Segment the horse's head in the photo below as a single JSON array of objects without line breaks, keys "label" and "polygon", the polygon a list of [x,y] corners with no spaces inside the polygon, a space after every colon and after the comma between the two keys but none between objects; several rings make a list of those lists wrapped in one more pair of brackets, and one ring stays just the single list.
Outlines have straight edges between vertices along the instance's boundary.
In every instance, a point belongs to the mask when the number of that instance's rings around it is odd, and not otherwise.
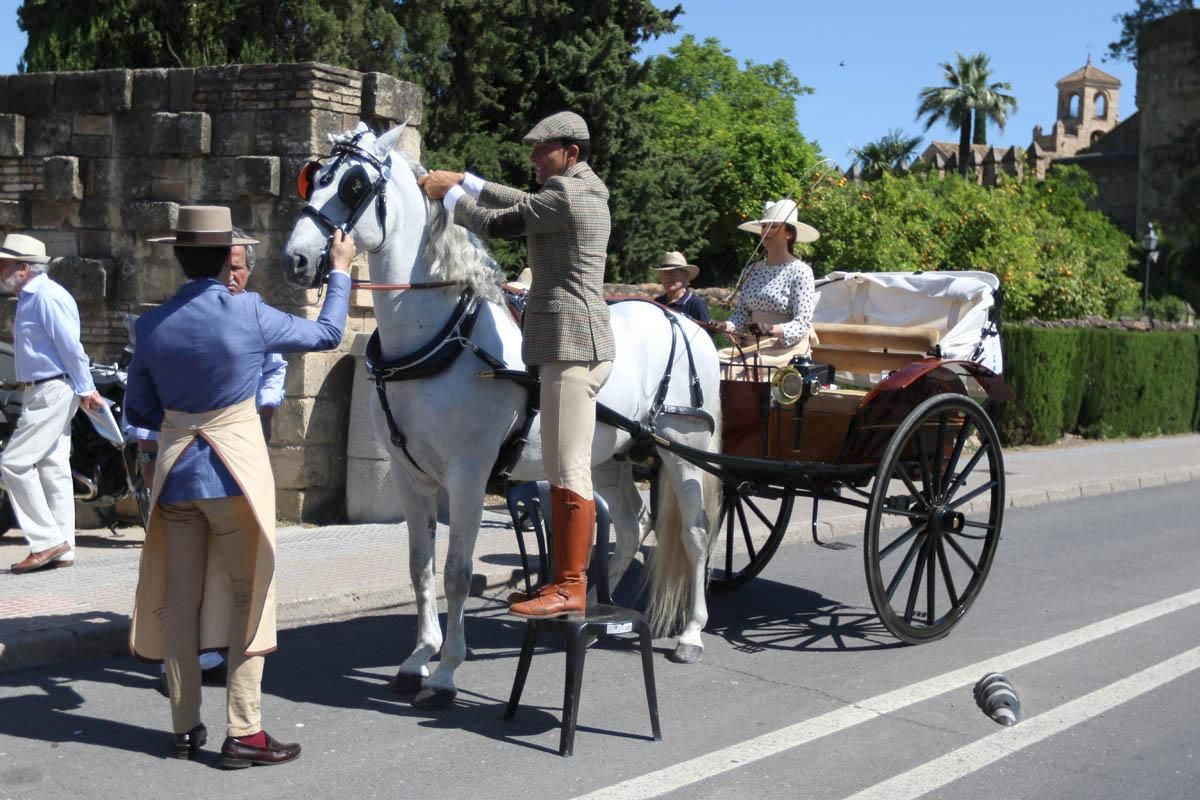
[{"label": "horse's head", "polygon": [[402,125],[377,137],[361,122],[357,128],[333,139],[331,155],[325,162],[311,161],[303,168],[297,180],[298,191],[307,204],[292,231],[282,257],[283,271],[288,282],[308,287],[320,286],[329,270],[327,250],[335,229],[340,228],[352,235],[360,251],[379,251],[400,224],[402,210],[397,200],[397,187],[402,184],[416,192],[415,179],[408,165],[392,152],[404,129]]}]

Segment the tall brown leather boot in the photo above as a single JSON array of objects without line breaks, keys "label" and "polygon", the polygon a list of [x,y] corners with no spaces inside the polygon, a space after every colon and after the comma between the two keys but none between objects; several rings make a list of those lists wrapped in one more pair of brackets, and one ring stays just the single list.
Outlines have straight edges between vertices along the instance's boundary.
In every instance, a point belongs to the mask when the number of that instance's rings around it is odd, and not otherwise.
[{"label": "tall brown leather boot", "polygon": [[586,572],[592,550],[595,516],[595,504],[593,499],[586,499],[566,488],[551,486],[553,556],[555,561],[554,585],[541,589],[537,596],[513,604],[510,608],[511,613],[527,616],[541,617],[585,610],[587,589]]}]

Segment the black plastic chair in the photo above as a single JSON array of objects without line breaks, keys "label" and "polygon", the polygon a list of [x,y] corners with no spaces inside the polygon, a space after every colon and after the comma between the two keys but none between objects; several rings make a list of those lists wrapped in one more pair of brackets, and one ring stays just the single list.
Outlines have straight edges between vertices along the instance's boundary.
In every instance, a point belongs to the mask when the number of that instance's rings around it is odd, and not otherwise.
[{"label": "black plastic chair", "polygon": [[[566,671],[559,755],[572,756],[587,647],[600,637],[638,633],[645,687],[654,741],[662,740],[654,675],[651,630],[645,617],[638,611],[612,605],[608,582],[608,564],[610,519],[607,503],[596,493],[596,543],[588,570],[589,600],[585,612],[546,618],[526,618],[526,634],[504,719],[511,720],[517,710],[540,633],[546,629],[561,635],[566,654]],[[550,507],[549,483],[542,481],[524,483],[510,490],[507,500],[525,572],[525,588],[528,595],[551,580],[551,557],[553,537],[548,518],[541,510]],[[531,584],[529,557],[522,533],[527,530],[533,533],[537,544],[538,582],[536,587]]]}]

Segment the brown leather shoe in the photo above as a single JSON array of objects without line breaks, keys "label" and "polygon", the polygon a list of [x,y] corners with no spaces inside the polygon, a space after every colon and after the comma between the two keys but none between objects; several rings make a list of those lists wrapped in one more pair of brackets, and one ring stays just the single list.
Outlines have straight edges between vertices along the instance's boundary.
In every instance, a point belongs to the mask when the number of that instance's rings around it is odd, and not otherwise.
[{"label": "brown leather shoe", "polygon": [[56,558],[69,552],[71,547],[66,541],[57,546],[37,553],[31,552],[24,560],[11,565],[11,573],[16,574],[23,574],[43,569],[51,566]]},{"label": "brown leather shoe", "polygon": [[538,595],[510,605],[510,612],[521,616],[544,617],[585,610],[587,589],[586,570],[591,555],[595,520],[595,504],[593,499],[585,499],[568,489],[551,486],[552,512],[551,539],[555,565],[554,584],[540,591]]},{"label": "brown leather shoe", "polygon": [[185,733],[173,735],[173,756],[178,759],[192,759],[207,740],[207,733],[206,728],[202,723]]},{"label": "brown leather shoe", "polygon": [[544,585],[539,588],[535,588],[534,593],[531,595],[519,590],[512,591],[507,598],[508,605],[524,602],[534,597],[537,597],[555,590],[555,585],[553,583]]},{"label": "brown leather shoe", "polygon": [[301,746],[295,743],[283,744],[273,739],[270,735],[266,733],[266,747],[261,748],[244,745],[232,737],[227,737],[221,749],[221,765],[228,769],[237,769],[246,768],[256,765],[273,765],[285,763],[297,759],[301,752]]}]

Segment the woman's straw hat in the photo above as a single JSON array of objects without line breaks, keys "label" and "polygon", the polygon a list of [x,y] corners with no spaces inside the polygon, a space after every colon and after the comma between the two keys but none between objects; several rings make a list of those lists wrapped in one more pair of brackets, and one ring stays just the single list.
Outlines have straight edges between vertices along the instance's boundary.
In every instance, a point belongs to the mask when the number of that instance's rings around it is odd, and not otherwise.
[{"label": "woman's straw hat", "polygon": [[803,243],[816,241],[821,236],[815,228],[798,220],[798,209],[795,201],[788,198],[766,203],[761,219],[746,222],[739,225],[737,229],[761,235],[765,225],[784,224],[792,228],[796,235],[796,242]]}]

